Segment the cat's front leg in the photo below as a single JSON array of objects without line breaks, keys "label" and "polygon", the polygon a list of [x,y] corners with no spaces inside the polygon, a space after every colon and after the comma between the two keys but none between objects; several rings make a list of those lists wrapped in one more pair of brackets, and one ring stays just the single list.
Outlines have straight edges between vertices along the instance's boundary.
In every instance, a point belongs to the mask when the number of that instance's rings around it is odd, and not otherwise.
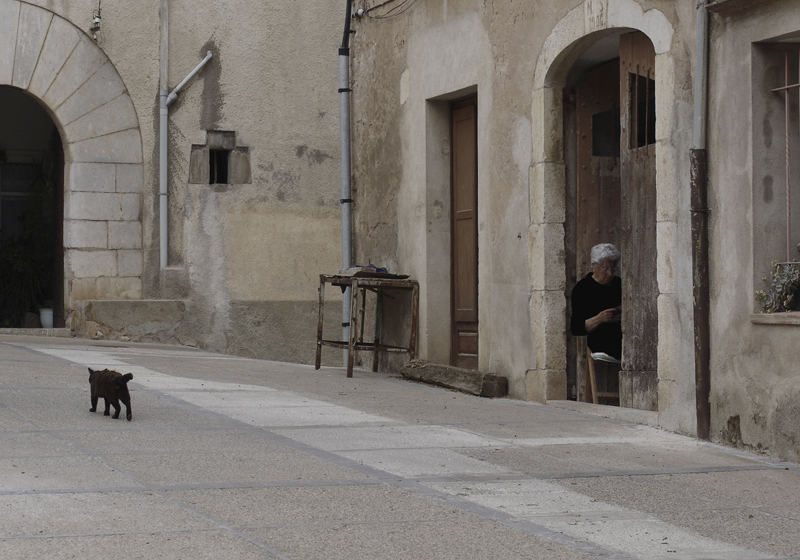
[{"label": "cat's front leg", "polygon": [[98,397],[97,396],[93,394],[91,397],[91,405],[90,412],[96,412],[97,406]]},{"label": "cat's front leg", "polygon": [[110,407],[111,403],[109,399],[105,398],[105,405],[104,416],[109,416],[110,414]]},{"label": "cat's front leg", "polygon": [[132,417],[132,413],[131,408],[129,404],[126,404],[126,419],[129,421],[131,421]]}]

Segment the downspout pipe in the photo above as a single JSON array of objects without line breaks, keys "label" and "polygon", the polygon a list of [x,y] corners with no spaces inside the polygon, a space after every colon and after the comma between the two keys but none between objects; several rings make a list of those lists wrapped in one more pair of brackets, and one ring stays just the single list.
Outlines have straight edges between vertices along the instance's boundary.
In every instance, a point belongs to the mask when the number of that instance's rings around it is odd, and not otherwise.
[{"label": "downspout pipe", "polygon": [[[352,231],[351,212],[352,208],[351,187],[350,117],[350,97],[351,91],[349,66],[352,5],[352,0],[346,0],[346,15],[342,42],[338,52],[339,64],[339,85],[338,90],[340,102],[340,142],[341,164],[341,196],[340,200],[341,216],[341,256],[342,270],[352,266]],[[350,330],[351,298],[349,286],[343,295],[342,312],[342,340],[349,340]],[[344,349],[343,356],[343,362],[346,366],[348,362],[348,352]]]},{"label": "downspout pipe", "polygon": [[167,0],[161,0],[161,20],[160,69],[159,104],[159,239],[160,269],[165,269],[168,265],[168,241],[169,237],[168,214],[168,108],[175,100],[179,92],[194,75],[206,64],[210,61],[213,55],[211,51],[207,51],[206,57],[169,93],[168,79],[169,5]]},{"label": "downspout pipe", "polygon": [[694,83],[694,106],[692,147],[690,152],[691,218],[693,282],[694,342],[697,437],[708,441],[710,435],[710,328],[708,192],[707,118],[708,94],[709,24],[706,0],[697,0],[697,38]]},{"label": "downspout pipe", "polygon": [[166,101],[167,106],[171,105],[175,100],[179,92],[185,85],[204,65],[210,61],[213,56],[212,51],[207,51],[206,55],[204,58],[167,96]]},{"label": "downspout pipe", "polygon": [[160,73],[159,96],[159,240],[160,270],[166,269],[168,262],[168,223],[167,176],[168,154],[167,142],[168,108],[167,100],[168,96],[168,75],[169,5],[168,0],[161,0],[160,13]]}]

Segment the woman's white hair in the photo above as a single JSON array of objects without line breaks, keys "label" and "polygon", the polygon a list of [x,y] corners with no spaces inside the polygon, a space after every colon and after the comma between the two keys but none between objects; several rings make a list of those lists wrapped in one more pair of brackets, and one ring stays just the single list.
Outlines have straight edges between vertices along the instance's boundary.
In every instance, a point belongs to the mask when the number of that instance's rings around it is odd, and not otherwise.
[{"label": "woman's white hair", "polygon": [[592,247],[590,254],[591,265],[595,265],[600,263],[605,260],[609,260],[615,263],[618,263],[621,257],[621,253],[616,246],[610,243],[601,243]]}]

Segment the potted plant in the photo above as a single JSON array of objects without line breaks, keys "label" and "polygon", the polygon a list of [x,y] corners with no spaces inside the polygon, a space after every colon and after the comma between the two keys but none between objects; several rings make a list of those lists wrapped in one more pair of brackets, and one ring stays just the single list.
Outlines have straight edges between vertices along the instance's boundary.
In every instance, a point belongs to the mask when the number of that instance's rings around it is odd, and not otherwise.
[{"label": "potted plant", "polygon": [[800,262],[776,262],[771,265],[769,275],[763,278],[766,285],[764,289],[756,291],[755,295],[763,313],[773,313],[800,310]]}]

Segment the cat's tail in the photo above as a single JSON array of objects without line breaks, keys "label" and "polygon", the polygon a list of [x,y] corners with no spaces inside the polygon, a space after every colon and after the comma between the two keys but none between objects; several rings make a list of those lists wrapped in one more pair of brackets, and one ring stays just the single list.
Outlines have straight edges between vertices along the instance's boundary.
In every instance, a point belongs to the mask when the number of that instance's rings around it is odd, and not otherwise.
[{"label": "cat's tail", "polygon": [[123,382],[127,383],[129,381],[133,379],[133,374],[131,373],[126,373],[128,374],[124,374],[122,377]]}]

